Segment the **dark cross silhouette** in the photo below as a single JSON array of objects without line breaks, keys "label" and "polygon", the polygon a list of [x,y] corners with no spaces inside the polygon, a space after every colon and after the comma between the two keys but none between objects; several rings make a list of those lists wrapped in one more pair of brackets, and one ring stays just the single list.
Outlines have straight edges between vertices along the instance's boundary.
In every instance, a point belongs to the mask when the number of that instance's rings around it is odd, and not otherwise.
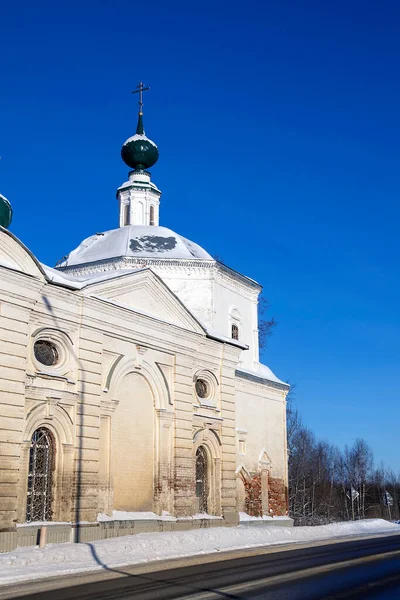
[{"label": "dark cross silhouette", "polygon": [[148,90],[151,88],[149,87],[145,87],[144,83],[140,82],[136,90],[131,93],[134,94],[139,93],[139,103],[138,101],[139,107],[139,114],[143,114],[143,92]]}]

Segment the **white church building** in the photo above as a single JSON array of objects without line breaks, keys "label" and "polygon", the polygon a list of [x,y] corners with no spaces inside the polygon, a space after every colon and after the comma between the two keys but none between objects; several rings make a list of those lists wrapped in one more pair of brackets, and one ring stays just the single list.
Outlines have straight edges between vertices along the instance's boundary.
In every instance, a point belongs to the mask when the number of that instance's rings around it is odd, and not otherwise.
[{"label": "white church building", "polygon": [[22,545],[35,544],[39,528],[47,525],[49,541],[91,540],[140,531],[156,531],[239,523],[239,513],[273,518],[287,516],[286,396],[290,386],[278,379],[267,366],[259,362],[258,329],[258,298],[262,286],[216,260],[197,244],[160,225],[159,211],[161,195],[148,170],[158,161],[158,147],[145,135],[141,108],[136,134],[124,143],[121,157],[131,169],[128,180],[118,188],[119,228],[91,235],[60,261],[55,269],[45,266],[8,230],[13,212],[7,200],[0,195],[0,552]]}]

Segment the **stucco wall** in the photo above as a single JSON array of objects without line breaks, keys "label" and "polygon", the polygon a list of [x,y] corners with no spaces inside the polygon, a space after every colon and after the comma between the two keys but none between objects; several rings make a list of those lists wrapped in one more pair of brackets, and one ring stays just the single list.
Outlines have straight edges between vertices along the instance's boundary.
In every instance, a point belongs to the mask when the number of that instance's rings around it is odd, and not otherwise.
[{"label": "stucco wall", "polygon": [[286,420],[286,403],[285,399],[287,390],[256,383],[237,377],[236,382],[236,408],[237,430],[241,432],[237,438],[245,440],[245,454],[240,454],[238,442],[238,464],[243,464],[250,471],[256,471],[260,469],[260,464],[268,460],[267,455],[270,461],[269,469],[274,477],[282,478],[287,483]]},{"label": "stucco wall", "polygon": [[[231,327],[234,322],[239,328],[239,339],[250,348],[242,352],[240,362],[244,368],[252,370],[259,359],[257,299],[260,289],[256,284],[248,283],[231,272],[216,264],[206,268],[177,266],[171,267],[152,265],[152,269],[159,274],[169,287],[192,312],[209,328],[227,337],[231,337]],[[236,310],[240,315],[239,321],[231,316]]]},{"label": "stucco wall", "polygon": [[158,274],[168,286],[189,309],[207,326],[213,328],[215,321],[214,286],[214,280],[212,268],[190,267],[186,267],[183,265],[168,266],[160,264],[161,265],[152,265],[151,269]]}]

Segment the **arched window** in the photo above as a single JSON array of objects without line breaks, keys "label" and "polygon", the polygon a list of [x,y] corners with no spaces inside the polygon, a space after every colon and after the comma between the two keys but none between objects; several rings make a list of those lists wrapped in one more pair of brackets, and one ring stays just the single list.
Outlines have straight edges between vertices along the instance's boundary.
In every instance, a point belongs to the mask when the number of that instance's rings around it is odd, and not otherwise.
[{"label": "arched window", "polygon": [[125,204],[124,207],[124,226],[126,226],[130,225],[130,206],[129,204]]},{"label": "arched window", "polygon": [[137,202],[136,207],[136,213],[135,224],[138,225],[143,225],[144,223],[144,206],[142,202]]},{"label": "arched window", "polygon": [[54,437],[50,430],[42,426],[34,432],[31,439],[29,462],[28,480],[26,522],[39,521],[52,521],[52,509],[53,475],[55,463],[55,454],[56,450]]},{"label": "arched window", "polygon": [[153,226],[155,225],[155,210],[153,205],[151,205],[150,208],[150,225]]},{"label": "arched window", "polygon": [[199,446],[196,452],[196,495],[198,502],[198,509],[201,514],[208,512],[208,495],[209,491],[208,480],[208,459],[207,452],[204,446]]},{"label": "arched window", "polygon": [[230,330],[231,338],[235,340],[239,340],[239,330],[241,323],[241,316],[239,312],[236,307],[231,307],[230,311],[229,312],[230,320],[229,318],[230,326]]}]

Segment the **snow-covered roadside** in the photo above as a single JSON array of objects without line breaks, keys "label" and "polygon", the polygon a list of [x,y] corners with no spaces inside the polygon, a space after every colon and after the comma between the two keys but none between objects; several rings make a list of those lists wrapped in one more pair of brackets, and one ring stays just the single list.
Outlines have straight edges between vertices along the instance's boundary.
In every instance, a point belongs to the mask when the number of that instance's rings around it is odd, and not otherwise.
[{"label": "snow-covered roadside", "polygon": [[45,549],[33,548],[19,548],[12,552],[0,555],[0,584],[7,584],[53,576],[102,569],[106,566],[112,568],[167,559],[214,553],[224,551],[279,544],[319,541],[341,537],[385,533],[400,533],[400,526],[378,519],[346,523],[340,523],[315,527],[267,527],[249,528],[245,526],[228,528],[222,527],[189,531],[157,533],[147,533],[98,541],[90,544],[76,544],[68,543],[48,545]]}]

